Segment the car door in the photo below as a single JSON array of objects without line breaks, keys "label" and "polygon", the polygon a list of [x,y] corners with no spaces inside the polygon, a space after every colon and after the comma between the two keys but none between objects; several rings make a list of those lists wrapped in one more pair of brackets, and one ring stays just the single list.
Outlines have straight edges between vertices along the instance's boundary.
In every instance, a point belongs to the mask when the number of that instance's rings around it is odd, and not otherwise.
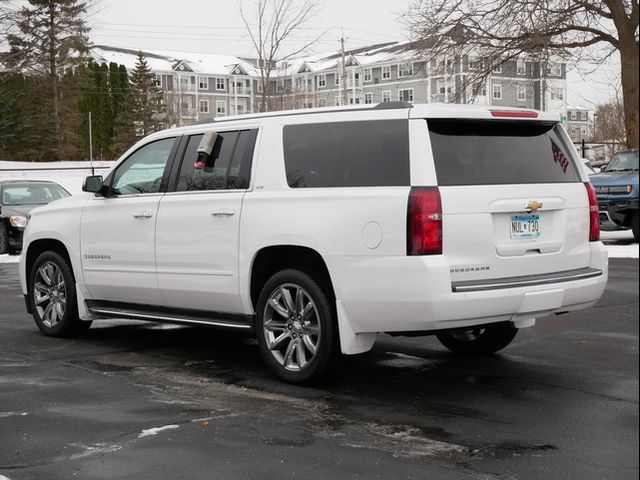
[{"label": "car door", "polygon": [[173,154],[176,138],[172,137],[151,142],[141,147],[124,160],[106,180],[110,193],[105,196],[95,195],[84,208],[81,224],[81,245],[82,265],[85,284],[94,299],[152,305],[162,303],[156,276],[155,253],[155,231],[159,201],[163,195],[162,182],[168,162]]},{"label": "car door", "polygon": [[177,178],[175,191],[167,193],[160,201],[156,233],[156,256],[159,288],[166,306],[229,313],[241,313],[238,273],[238,237],[243,198],[248,187],[253,154],[257,133],[255,129],[220,131],[211,155],[198,153],[198,147],[204,135],[193,135],[188,138]]}]

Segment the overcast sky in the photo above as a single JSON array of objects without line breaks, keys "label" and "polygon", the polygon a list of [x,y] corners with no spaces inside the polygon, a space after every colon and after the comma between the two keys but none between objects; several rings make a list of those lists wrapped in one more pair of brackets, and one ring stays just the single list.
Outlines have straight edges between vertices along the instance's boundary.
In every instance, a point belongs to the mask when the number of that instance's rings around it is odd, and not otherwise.
[{"label": "overcast sky", "polygon": [[[254,56],[251,43],[240,17],[236,0],[102,0],[98,11],[93,15],[90,23],[92,28],[91,38],[94,43],[120,47],[215,53],[242,56]],[[343,30],[347,49],[386,41],[407,40],[407,32],[401,21],[408,8],[410,0],[320,0],[319,12],[307,26],[296,34],[293,40],[295,44],[303,44],[324,33],[323,38],[312,48],[314,52],[336,51],[339,47],[339,40]],[[586,65],[583,72],[571,71],[568,78],[569,104],[590,107],[609,98],[615,93],[612,86],[618,83],[619,69],[617,60],[593,73],[585,74],[590,70]],[[246,7],[250,8],[254,0],[244,0]]]}]

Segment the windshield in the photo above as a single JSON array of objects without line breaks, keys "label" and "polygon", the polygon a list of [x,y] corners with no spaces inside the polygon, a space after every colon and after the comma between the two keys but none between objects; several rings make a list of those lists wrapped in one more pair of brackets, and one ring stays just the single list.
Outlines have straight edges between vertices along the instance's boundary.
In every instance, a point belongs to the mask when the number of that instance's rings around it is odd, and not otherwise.
[{"label": "windshield", "polygon": [[45,184],[41,185],[35,184],[11,184],[3,187],[2,192],[2,204],[6,206],[39,205],[44,205],[61,198],[68,197],[70,194],[64,189],[58,185],[50,184]]},{"label": "windshield", "polygon": [[614,155],[606,168],[606,172],[623,171],[639,171],[639,150],[619,152]]}]

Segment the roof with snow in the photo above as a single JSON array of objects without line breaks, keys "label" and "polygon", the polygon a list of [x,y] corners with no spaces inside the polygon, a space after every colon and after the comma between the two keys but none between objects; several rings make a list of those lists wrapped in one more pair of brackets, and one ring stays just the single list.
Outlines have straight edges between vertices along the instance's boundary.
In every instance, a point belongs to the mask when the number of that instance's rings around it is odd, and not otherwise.
[{"label": "roof with snow", "polygon": [[[91,57],[98,63],[108,63],[113,62],[123,65],[129,70],[134,69],[138,55],[142,53],[153,72],[192,72],[201,74],[220,75],[242,74],[241,75],[259,76],[259,70],[256,59],[246,58],[227,55],[151,50],[140,50],[100,45],[94,45],[91,50]],[[347,66],[358,65],[364,66],[376,64],[414,60],[417,56],[416,44],[411,42],[388,42],[345,51],[345,62]],[[273,77],[284,76],[305,72],[314,73],[338,69],[342,59],[342,52],[328,52],[323,54],[316,54],[291,58],[279,63],[279,68],[272,72]]]}]

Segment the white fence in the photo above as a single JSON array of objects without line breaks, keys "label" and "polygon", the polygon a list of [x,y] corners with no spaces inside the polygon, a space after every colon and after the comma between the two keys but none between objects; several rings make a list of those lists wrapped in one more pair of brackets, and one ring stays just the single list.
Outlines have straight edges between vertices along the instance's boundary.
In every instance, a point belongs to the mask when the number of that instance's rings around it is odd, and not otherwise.
[{"label": "white fence", "polygon": [[[56,182],[62,186],[72,194],[81,192],[83,182],[86,177],[92,174],[92,169],[89,162],[55,162],[41,163],[19,162],[6,162],[0,161],[0,181],[5,180],[43,180]],[[115,162],[94,162],[94,169],[95,175],[101,175],[106,176]]]}]

